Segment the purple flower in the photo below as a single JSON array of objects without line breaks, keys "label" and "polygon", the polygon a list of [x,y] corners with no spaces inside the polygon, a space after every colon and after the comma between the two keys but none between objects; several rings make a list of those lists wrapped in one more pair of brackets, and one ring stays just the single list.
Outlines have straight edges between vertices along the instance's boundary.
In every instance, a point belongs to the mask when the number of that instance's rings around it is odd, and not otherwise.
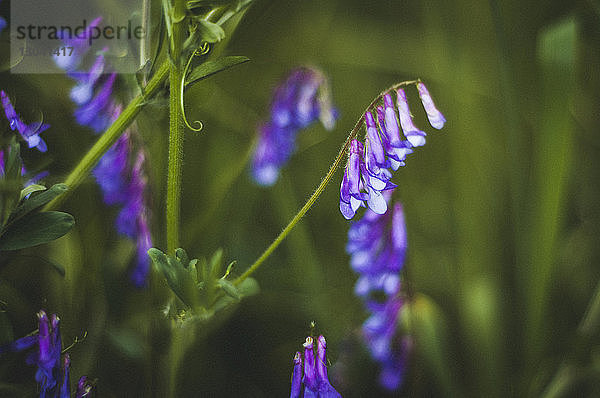
[{"label": "purple flower", "polygon": [[82,104],[75,111],[75,118],[79,124],[90,127],[97,133],[101,132],[106,129],[115,118],[115,110],[118,109],[111,96],[113,87],[116,77],[116,73],[112,73],[103,83],[96,93],[93,98],[86,103]]},{"label": "purple flower", "polygon": [[[397,329],[398,318],[403,302],[401,294],[401,271],[404,265],[407,247],[406,229],[404,221],[404,214],[400,203],[395,203],[392,211],[382,215],[367,209],[361,219],[351,223],[348,234],[347,252],[351,255],[350,265],[360,275],[355,287],[355,292],[364,302],[371,315],[363,324],[362,333],[365,343],[373,359],[378,362],[382,369],[380,376],[380,384],[390,390],[395,390],[400,386],[405,370],[407,353],[397,341],[403,337],[398,336]],[[392,190],[384,192],[385,201],[390,201]]]},{"label": "purple flower", "polygon": [[[66,32],[62,32],[63,36],[63,43],[68,47],[72,47],[72,52],[68,54],[56,54],[53,56],[55,62],[58,67],[68,72],[75,70],[81,63],[84,56],[86,55],[90,48],[89,38],[91,37],[93,29],[99,25],[102,20],[101,16],[90,22],[89,26],[82,32],[71,36]],[[84,24],[88,21],[84,20]]]},{"label": "purple flower", "polygon": [[149,269],[149,259],[147,252],[152,246],[148,222],[148,210],[145,201],[145,194],[147,182],[147,178],[144,172],[145,154],[140,150],[133,166],[131,175],[127,189],[126,201],[116,221],[118,232],[131,238],[136,240],[137,252],[137,263],[131,274],[132,280],[137,287],[141,287],[145,285]]},{"label": "purple flower", "polygon": [[[425,145],[425,133],[414,126],[404,89],[397,89],[397,112],[394,107],[392,95],[387,93],[383,95],[383,106],[377,106],[377,123],[370,110],[366,112],[364,116],[366,131],[364,145],[356,139],[351,140],[348,158],[340,188],[340,211],[346,219],[352,219],[358,209],[366,203],[370,210],[380,215],[387,211],[387,205],[382,192],[395,188],[395,184],[391,182],[392,174],[390,169],[394,171],[405,164],[406,155],[413,153],[413,147]],[[425,108],[431,122],[440,128],[445,120],[433,104],[425,86],[419,82],[418,87]],[[401,131],[406,139],[401,139]]]},{"label": "purple flower", "polygon": [[292,377],[292,384],[290,398],[310,397],[327,398],[337,398],[342,396],[333,388],[328,379],[326,363],[327,363],[326,354],[326,339],[322,336],[318,337],[317,356],[315,359],[314,350],[314,343],[312,337],[307,337],[304,345],[304,369],[302,373],[302,358],[300,353],[296,352],[294,359],[294,367]]},{"label": "purple flower", "polygon": [[426,134],[415,126],[412,119],[406,95],[403,89],[397,89],[397,104],[400,117],[400,123],[404,134],[409,142],[415,147],[425,145],[426,140],[425,139]]},{"label": "purple flower", "polygon": [[273,185],[277,181],[280,169],[284,166],[295,151],[296,147],[295,140],[299,130],[306,127],[319,118],[327,130],[331,130],[334,126],[336,116],[328,92],[326,79],[320,71],[310,68],[298,68],[292,72],[286,81],[275,90],[271,106],[271,119],[259,126],[259,138],[253,158],[251,174],[256,183],[265,186]]},{"label": "purple flower", "polygon": [[78,382],[76,394],[76,398],[82,398],[91,396],[92,390],[93,392],[93,387],[88,380],[86,376],[82,376],[79,380]]},{"label": "purple flower", "polygon": [[[142,150],[134,152],[132,142],[135,131],[131,129],[124,133],[110,149],[103,156],[93,171],[97,183],[102,190],[104,202],[108,205],[116,205],[122,207],[115,222],[118,233],[136,241],[137,262],[131,273],[131,279],[135,286],[141,287],[145,285],[149,269],[149,259],[146,252],[152,245],[148,222],[149,216],[145,195],[147,180],[144,171],[145,157]],[[91,29],[100,23],[101,18],[97,18],[91,23],[89,28],[82,37],[69,39],[71,44],[78,52],[79,59],[71,64],[67,64],[56,58],[57,65],[68,71],[68,75],[78,83],[71,90],[70,97],[77,106],[74,115],[79,124],[89,127],[96,133],[106,130],[120,115],[122,107],[112,96],[117,76],[106,62],[104,54],[108,49],[106,48],[96,56],[94,63],[88,71],[75,70],[81,62],[81,58],[89,51],[88,39]]]},{"label": "purple flower", "polygon": [[97,56],[95,63],[94,63],[88,72],[73,72],[68,74],[79,83],[71,89],[70,98],[76,104],[81,106],[87,103],[93,98],[94,90],[105,69],[105,59],[103,53]]},{"label": "purple flower", "polygon": [[47,124],[32,123],[28,125],[22,121],[20,117],[16,112],[7,94],[2,90],[0,90],[0,99],[10,126],[11,130],[17,130],[25,141],[27,141],[29,147],[31,148],[36,147],[41,152],[47,152],[47,146],[44,140],[38,135],[51,127]]},{"label": "purple flower", "polygon": [[104,202],[109,205],[120,204],[126,200],[127,193],[126,184],[129,149],[129,138],[127,134],[123,134],[117,141],[103,156],[93,171],[94,176],[103,193]]},{"label": "purple flower", "polygon": [[40,389],[40,397],[53,397],[66,398],[70,397],[70,356],[66,354],[61,358],[62,344],[59,327],[60,321],[56,313],[49,317],[43,309],[38,312],[38,328],[37,332],[17,340],[7,345],[0,347],[0,354],[11,351],[22,351],[37,345],[38,349],[27,357],[26,363],[38,366],[35,377]]},{"label": "purple flower", "polygon": [[445,117],[443,115],[436,107],[433,101],[429,92],[424,83],[420,82],[416,85],[424,108],[427,114],[431,126],[437,129],[441,129],[446,121]]}]

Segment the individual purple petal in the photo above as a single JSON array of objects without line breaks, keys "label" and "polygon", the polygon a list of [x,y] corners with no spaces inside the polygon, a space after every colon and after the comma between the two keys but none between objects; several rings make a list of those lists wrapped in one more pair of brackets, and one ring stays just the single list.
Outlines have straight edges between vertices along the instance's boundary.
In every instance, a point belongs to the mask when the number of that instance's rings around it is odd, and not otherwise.
[{"label": "individual purple petal", "polygon": [[0,354],[7,352],[21,351],[30,348],[38,342],[38,335],[30,335],[16,340],[13,342],[0,346]]},{"label": "individual purple petal", "polygon": [[342,397],[331,385],[329,381],[327,372],[326,343],[325,337],[321,335],[318,339],[317,344],[317,352],[316,365],[317,375],[319,386],[319,397],[329,398]]},{"label": "individual purple petal", "polygon": [[381,139],[379,135],[375,121],[371,112],[365,112],[365,121],[367,129],[367,133],[368,141],[367,145],[369,149],[373,155],[377,165],[381,167],[385,167],[385,154]]},{"label": "individual purple petal", "polygon": [[14,131],[17,127],[20,122],[20,119],[13,106],[8,96],[4,90],[0,90],[0,97],[3,108],[7,119],[8,119],[10,128]]},{"label": "individual purple petal", "polygon": [[39,325],[39,351],[37,363],[38,367],[36,374],[36,380],[40,385],[41,391],[41,395],[51,394],[57,384],[58,373],[60,357],[60,349],[57,353],[56,346],[56,331],[52,326],[58,327],[58,318],[53,316],[51,321],[43,310],[38,313]]},{"label": "individual purple petal", "polygon": [[364,192],[361,192],[361,172],[364,167],[364,160],[363,145],[360,141],[353,139],[350,144],[350,149],[348,162],[346,167],[347,171],[348,182],[350,195],[359,200],[368,200],[368,194]]},{"label": "individual purple petal", "polygon": [[305,396],[308,391],[316,393],[318,386],[317,376],[316,371],[314,354],[313,349],[313,338],[309,336],[303,345],[305,349],[304,354],[304,374],[302,382],[305,386]]},{"label": "individual purple petal", "polygon": [[355,214],[356,210],[351,204],[350,187],[348,177],[347,167],[344,171],[343,179],[342,180],[340,190],[340,211],[346,219],[352,219]]},{"label": "individual purple petal", "polygon": [[142,215],[138,220],[138,234],[136,242],[137,250],[137,260],[136,265],[131,274],[131,280],[136,287],[142,287],[146,286],[150,269],[150,260],[147,254],[148,250],[153,246],[150,232],[145,215]]},{"label": "individual purple petal", "polygon": [[384,111],[385,129],[388,135],[388,139],[390,140],[390,144],[393,146],[399,145],[401,140],[400,135],[400,131],[397,120],[392,98],[391,94],[388,93],[384,95]]},{"label": "individual purple petal", "polygon": [[127,197],[126,178],[128,159],[130,150],[129,135],[124,133],[111,148],[106,152],[92,172],[95,178],[97,183],[102,190],[104,202],[108,205],[124,203]]},{"label": "individual purple petal", "polygon": [[307,75],[303,84],[299,86],[298,94],[296,100],[296,104],[295,115],[297,124],[300,128],[304,128],[319,116],[319,108],[316,96],[321,80],[313,73]]},{"label": "individual purple petal", "polygon": [[387,210],[387,205],[386,201],[381,192],[374,189],[368,186],[368,192],[369,196],[367,200],[367,204],[370,209],[374,212],[378,214],[384,214]]},{"label": "individual purple petal", "polygon": [[400,122],[404,135],[411,144],[416,147],[425,145],[425,138],[426,134],[415,126],[411,115],[407,99],[404,90],[400,88],[397,91],[397,104],[400,117]]},{"label": "individual purple petal", "polygon": [[58,398],[70,398],[71,394],[70,387],[70,357],[68,353],[66,353],[63,358],[62,375],[62,382],[59,391]]},{"label": "individual purple petal", "polygon": [[111,98],[113,85],[116,79],[116,73],[111,73],[94,97],[87,103],[81,106],[75,110],[75,118],[79,124],[90,127],[97,133],[102,131],[107,128],[110,123],[112,116],[112,108],[114,104]]},{"label": "individual purple petal", "polygon": [[89,71],[85,72],[75,72],[70,74],[70,76],[77,80],[78,84],[71,89],[70,96],[71,100],[77,105],[81,106],[87,103],[92,99],[96,85],[102,74],[105,68],[105,62],[104,55],[100,53],[97,57],[95,62]]},{"label": "individual purple petal", "polygon": [[291,389],[290,398],[300,398],[302,391],[302,371],[303,373],[302,364],[302,358],[300,352],[296,352],[296,353],[293,359],[294,366],[292,375],[291,384]]},{"label": "individual purple petal", "polygon": [[437,109],[433,101],[429,92],[424,83],[421,82],[417,83],[417,87],[421,101],[426,112],[431,126],[437,129],[442,129],[446,121],[446,120],[442,113]]},{"label": "individual purple petal", "polygon": [[405,166],[404,160],[408,154],[412,153],[411,145],[408,141],[400,140],[394,147],[389,140],[387,131],[385,128],[385,112],[383,107],[379,106],[377,108],[378,121],[381,131],[382,142],[387,158],[388,165],[394,170],[396,170],[401,166]]},{"label": "individual purple petal", "polygon": [[403,209],[402,204],[398,202],[394,205],[394,209],[392,218],[392,222],[391,237],[394,249],[403,252],[405,252],[407,248],[407,237],[405,221]]}]

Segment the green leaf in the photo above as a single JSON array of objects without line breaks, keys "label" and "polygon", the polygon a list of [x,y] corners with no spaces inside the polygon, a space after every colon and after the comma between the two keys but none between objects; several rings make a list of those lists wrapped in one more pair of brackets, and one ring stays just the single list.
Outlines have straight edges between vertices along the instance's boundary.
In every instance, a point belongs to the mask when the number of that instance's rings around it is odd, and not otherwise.
[{"label": "green leaf", "polygon": [[29,195],[35,192],[46,190],[46,186],[36,184],[32,184],[28,186],[21,190],[20,196],[20,200],[22,200]]},{"label": "green leaf", "polygon": [[249,61],[250,59],[244,56],[227,56],[218,59],[204,62],[192,70],[189,74],[186,80],[186,87],[206,78],[219,72],[223,71],[232,67]]},{"label": "green leaf", "polygon": [[59,238],[66,234],[73,226],[75,222],[74,218],[69,214],[61,212],[50,211],[48,212],[37,213],[24,218],[20,222],[9,225],[0,237],[0,250],[15,250],[35,246],[49,242]]},{"label": "green leaf", "polygon": [[209,43],[213,43],[221,41],[225,37],[225,33],[221,26],[203,19],[197,19],[198,25],[197,29],[198,29],[201,36],[203,40]]},{"label": "green leaf", "polygon": [[44,205],[68,190],[68,186],[62,183],[53,185],[50,189],[40,193],[35,193],[30,196],[30,198],[22,202],[12,213],[9,218],[9,224],[13,223],[28,214],[32,211]]},{"label": "green leaf", "polygon": [[221,273],[221,269],[223,254],[223,250],[221,249],[216,250],[211,259],[209,265],[209,274],[207,278],[214,281],[218,278]]},{"label": "green leaf", "polygon": [[14,180],[21,179],[22,166],[22,162],[20,156],[20,144],[13,138],[6,158],[5,165],[5,179]]},{"label": "green leaf", "polygon": [[175,254],[177,258],[186,269],[190,264],[189,265],[190,262],[189,257],[186,251],[182,248],[177,248]]},{"label": "green leaf", "polygon": [[155,248],[152,248],[147,252],[154,263],[162,272],[170,288],[184,304],[193,309],[197,304],[197,292],[196,285],[190,273],[182,265],[177,259],[166,255],[161,251]]}]

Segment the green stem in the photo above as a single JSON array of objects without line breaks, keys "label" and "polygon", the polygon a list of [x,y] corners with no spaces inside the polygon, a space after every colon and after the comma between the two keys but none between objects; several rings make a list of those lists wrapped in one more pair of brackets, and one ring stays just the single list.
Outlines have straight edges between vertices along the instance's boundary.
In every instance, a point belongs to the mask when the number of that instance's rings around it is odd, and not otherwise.
[{"label": "green stem", "polygon": [[170,73],[170,125],[169,142],[168,165],[167,202],[167,213],[166,217],[167,231],[167,247],[168,253],[173,254],[179,246],[179,231],[180,217],[181,195],[181,185],[184,135],[180,103],[180,95],[179,84],[182,76],[180,68],[176,65],[172,65]]},{"label": "green stem", "polygon": [[415,80],[398,83],[388,88],[382,92],[370,103],[356,123],[340,150],[332,165],[320,184],[310,198],[289,223],[254,263],[239,277],[234,281],[234,285],[238,285],[246,279],[259,268],[262,263],[268,258],[287,236],[300,220],[310,209],[324,190],[347,153],[350,142],[357,136],[358,132],[364,121],[364,114],[372,109],[381,99],[385,94],[400,87],[418,83],[420,80]]},{"label": "green stem", "polygon": [[169,68],[169,61],[165,61],[160,67],[146,86],[143,93],[134,98],[113,123],[108,128],[89,151],[85,155],[65,180],[65,184],[69,186],[69,190],[46,205],[44,210],[48,210],[58,208],[66,199],[82,182],[100,159],[122,134],[127,127],[131,124],[148,99],[152,98],[162,86],[166,79]]},{"label": "green stem", "polygon": [[[185,38],[186,18],[173,23],[171,42],[171,61],[169,77],[170,83],[170,91],[169,106],[170,118],[168,164],[167,197],[166,209],[167,253],[174,254],[176,249],[180,246],[179,234],[181,203],[181,197],[184,132],[181,103],[181,93],[180,86],[183,75],[181,59],[182,45]],[[176,0],[173,10],[174,15],[185,15],[185,2],[181,0]]]}]

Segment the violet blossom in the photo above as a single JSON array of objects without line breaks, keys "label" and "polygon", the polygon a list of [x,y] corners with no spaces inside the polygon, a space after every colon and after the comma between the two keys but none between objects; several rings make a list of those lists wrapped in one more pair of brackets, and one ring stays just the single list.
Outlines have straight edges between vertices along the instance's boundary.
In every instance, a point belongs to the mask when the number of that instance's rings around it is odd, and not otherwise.
[{"label": "violet blossom", "polygon": [[[131,280],[138,288],[146,284],[150,261],[146,252],[152,245],[149,224],[149,210],[146,202],[147,180],[144,169],[146,159],[142,149],[134,150],[133,145],[134,128],[129,128],[103,156],[93,170],[93,174],[103,194],[103,199],[106,204],[119,206],[121,209],[115,223],[118,233],[134,241],[136,245],[136,264],[131,272]],[[74,47],[76,52],[74,61],[67,62],[59,56],[55,57],[56,64],[67,72],[68,76],[74,79],[77,83],[71,90],[70,97],[77,106],[74,113],[77,122],[92,129],[96,134],[104,131],[118,118],[123,106],[114,99],[113,91],[116,83],[117,75],[106,62],[105,55],[107,48],[96,54],[95,60],[89,70],[77,70],[91,47],[86,38],[94,27],[101,23],[101,18],[96,18],[80,38],[68,39],[65,43]]]},{"label": "violet blossom", "polygon": [[259,138],[253,158],[251,174],[257,184],[265,186],[273,185],[277,181],[280,169],[286,164],[296,149],[296,137],[299,131],[319,119],[327,130],[332,130],[335,124],[336,113],[332,106],[327,85],[327,80],[321,72],[312,68],[303,67],[294,70],[283,84],[275,90],[271,106],[271,119],[259,126]]},{"label": "violet blossom", "polygon": [[29,148],[36,148],[41,152],[47,152],[47,146],[44,140],[39,135],[51,126],[47,124],[34,123],[28,124],[24,123],[21,118],[17,113],[8,96],[4,90],[0,90],[0,99],[7,119],[8,119],[11,130],[17,130],[21,136],[28,144]]},{"label": "violet blossom", "polygon": [[[357,139],[353,139],[350,144],[348,158],[340,188],[340,211],[346,219],[352,219],[360,207],[367,207],[375,213],[382,214],[387,211],[386,202],[383,198],[382,193],[397,186],[391,182],[392,172],[405,165],[406,156],[412,153],[414,148],[425,144],[425,133],[414,125],[404,90],[400,88],[396,92],[397,100],[396,104],[397,110],[394,106],[392,95],[388,92],[383,97],[383,106],[377,106],[377,123],[370,110],[365,113],[364,118],[366,130],[364,144]],[[418,82],[417,87],[430,122],[434,128],[439,129],[443,127],[445,119],[435,106],[423,82]]]},{"label": "violet blossom", "polygon": [[292,382],[290,398],[310,397],[327,398],[341,398],[341,396],[329,382],[327,373],[326,342],[325,338],[321,334],[317,341],[317,356],[315,359],[314,350],[314,342],[312,337],[307,337],[304,345],[304,365],[300,352],[296,352],[293,360],[294,366],[292,376]]},{"label": "violet blossom", "polygon": [[[0,347],[0,353],[23,351],[37,346],[36,350],[31,352],[26,359],[27,364],[37,366],[35,378],[40,390],[40,397],[52,397],[67,398],[71,397],[70,380],[70,359],[69,354],[62,355],[62,343],[59,326],[61,321],[56,314],[49,316],[41,309],[38,313],[38,330],[34,333]],[[77,390],[77,396],[87,396],[79,394],[89,394],[91,386],[84,382]]]},{"label": "violet blossom", "polygon": [[[408,351],[411,341],[409,336],[399,336],[397,328],[399,314],[405,299],[401,293],[402,282],[401,276],[407,249],[406,229],[404,221],[404,214],[400,203],[395,203],[391,211],[384,214],[378,214],[368,209],[360,220],[355,221],[350,225],[346,250],[351,256],[350,265],[360,275],[355,287],[355,294],[363,300],[366,308],[371,314],[362,327],[362,336],[371,356],[381,366],[380,385],[389,390],[396,390],[401,384],[405,372]],[[390,201],[392,190],[384,193],[386,201]]]}]

